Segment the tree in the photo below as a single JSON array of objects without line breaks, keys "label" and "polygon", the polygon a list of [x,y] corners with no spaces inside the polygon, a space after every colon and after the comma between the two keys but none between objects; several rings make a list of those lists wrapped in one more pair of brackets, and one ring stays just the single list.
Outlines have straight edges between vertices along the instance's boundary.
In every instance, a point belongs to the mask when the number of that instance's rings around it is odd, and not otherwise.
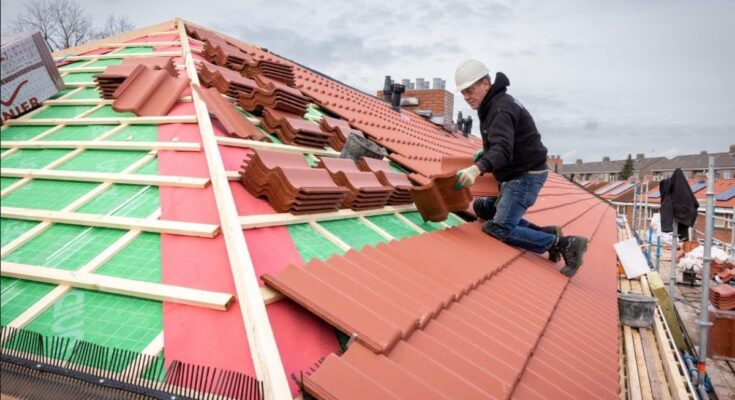
[{"label": "tree", "polygon": [[94,36],[98,39],[104,38],[116,35],[130,31],[134,29],[135,25],[131,22],[127,16],[117,16],[114,14],[110,14],[104,24],[101,30],[98,31]]},{"label": "tree", "polygon": [[619,174],[620,179],[625,180],[629,179],[633,174],[634,172],[634,164],[632,159],[631,154],[629,154],[622,169]]},{"label": "tree", "polygon": [[91,38],[92,30],[92,23],[91,18],[80,4],[72,0],[30,0],[25,6],[23,12],[12,22],[13,30],[17,32],[37,30],[41,32],[47,44],[53,51],[76,46],[85,42]]}]

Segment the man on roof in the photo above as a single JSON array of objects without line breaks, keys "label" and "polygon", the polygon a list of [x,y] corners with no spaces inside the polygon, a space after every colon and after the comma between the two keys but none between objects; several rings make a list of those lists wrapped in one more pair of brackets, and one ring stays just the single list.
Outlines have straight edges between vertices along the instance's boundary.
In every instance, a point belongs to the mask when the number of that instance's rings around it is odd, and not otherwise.
[{"label": "man on roof", "polygon": [[560,273],[572,277],[582,264],[588,239],[580,236],[563,236],[560,226],[540,227],[522,218],[527,210],[533,205],[548,175],[547,152],[530,113],[520,102],[506,92],[510,82],[505,74],[498,72],[493,83],[487,66],[476,60],[468,60],[458,66],[455,73],[456,86],[472,109],[478,111],[483,148],[474,154],[474,165],[457,172],[458,178],[455,188],[460,189],[471,186],[479,175],[492,172],[500,185],[499,197],[478,197],[473,201],[472,208],[477,216],[486,221],[481,228],[484,232],[510,245],[538,253],[549,252],[549,259],[557,263],[563,256],[565,264]]}]

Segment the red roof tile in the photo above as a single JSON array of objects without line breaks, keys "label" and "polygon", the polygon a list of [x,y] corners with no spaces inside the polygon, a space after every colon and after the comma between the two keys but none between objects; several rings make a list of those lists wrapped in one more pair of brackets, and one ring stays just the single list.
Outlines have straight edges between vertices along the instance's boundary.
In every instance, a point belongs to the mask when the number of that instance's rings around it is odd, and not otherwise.
[{"label": "red roof tile", "polygon": [[144,65],[138,65],[128,78],[123,82],[113,94],[116,99],[111,106],[116,112],[132,112],[139,116],[155,116],[166,115],[177,101],[185,89],[189,87],[190,80],[186,77],[180,78],[172,77],[166,70],[154,70]]},{"label": "red roof tile", "polygon": [[411,194],[415,204],[422,217],[427,221],[444,221],[450,212],[461,211],[467,210],[470,204],[472,198],[469,189],[464,189],[458,190],[454,188],[457,178],[454,172],[449,173],[433,175],[429,184],[412,188]]},{"label": "red roof tile", "polygon": [[271,140],[246,118],[229,102],[215,88],[203,89],[198,85],[193,85],[194,89],[206,104],[209,113],[214,115],[223,126],[228,134],[245,139],[270,142]]}]

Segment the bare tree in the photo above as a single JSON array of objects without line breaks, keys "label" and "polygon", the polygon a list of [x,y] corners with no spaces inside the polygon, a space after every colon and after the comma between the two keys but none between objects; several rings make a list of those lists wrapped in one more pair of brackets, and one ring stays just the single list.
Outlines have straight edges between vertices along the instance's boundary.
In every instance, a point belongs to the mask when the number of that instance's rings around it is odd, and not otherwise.
[{"label": "bare tree", "polygon": [[91,18],[81,5],[73,0],[30,0],[25,6],[23,11],[12,23],[13,30],[17,32],[35,30],[39,30],[52,50],[64,49],[82,44],[91,38],[93,32]]},{"label": "bare tree", "polygon": [[95,38],[104,38],[127,32],[132,30],[136,27],[129,19],[126,15],[118,16],[114,14],[110,14],[104,24],[102,28],[95,34]]}]

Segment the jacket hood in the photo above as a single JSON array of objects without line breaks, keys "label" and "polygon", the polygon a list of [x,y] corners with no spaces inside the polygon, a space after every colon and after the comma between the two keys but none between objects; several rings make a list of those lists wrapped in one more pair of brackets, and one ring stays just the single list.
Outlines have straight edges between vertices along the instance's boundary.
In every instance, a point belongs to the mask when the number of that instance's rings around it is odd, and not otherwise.
[{"label": "jacket hood", "polygon": [[502,72],[497,72],[494,80],[492,84],[490,89],[483,99],[481,103],[478,111],[478,115],[481,121],[482,122],[487,115],[487,113],[490,108],[494,98],[499,94],[506,92],[507,88],[510,84],[508,77]]}]

